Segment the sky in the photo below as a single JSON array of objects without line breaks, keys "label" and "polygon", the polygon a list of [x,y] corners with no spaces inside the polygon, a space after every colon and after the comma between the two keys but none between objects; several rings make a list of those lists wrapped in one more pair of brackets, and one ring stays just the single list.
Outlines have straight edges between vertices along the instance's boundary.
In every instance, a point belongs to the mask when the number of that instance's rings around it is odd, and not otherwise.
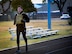
[{"label": "sky", "polygon": [[42,0],[32,0],[32,3],[36,4],[41,3],[42,3]]},{"label": "sky", "polygon": [[38,4],[42,4],[42,0],[31,0],[34,5],[35,8],[39,8],[43,6],[40,5],[36,5]]},{"label": "sky", "polygon": [[2,0],[0,0],[0,1],[1,1]]}]

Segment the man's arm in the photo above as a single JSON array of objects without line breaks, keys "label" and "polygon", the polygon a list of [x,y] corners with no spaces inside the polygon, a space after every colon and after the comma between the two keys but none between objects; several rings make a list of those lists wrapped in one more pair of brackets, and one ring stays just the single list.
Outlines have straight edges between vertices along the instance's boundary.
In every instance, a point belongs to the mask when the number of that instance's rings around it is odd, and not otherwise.
[{"label": "man's arm", "polygon": [[14,26],[16,23],[16,19],[17,13],[14,18]]},{"label": "man's arm", "polygon": [[29,17],[25,14],[23,14],[23,21],[28,22],[30,21]]}]

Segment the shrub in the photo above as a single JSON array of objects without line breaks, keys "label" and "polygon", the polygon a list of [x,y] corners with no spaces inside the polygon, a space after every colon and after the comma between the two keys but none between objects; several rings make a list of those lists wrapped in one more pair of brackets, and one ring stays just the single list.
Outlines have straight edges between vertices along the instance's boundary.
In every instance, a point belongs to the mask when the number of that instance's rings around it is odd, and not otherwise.
[{"label": "shrub", "polygon": [[68,24],[71,25],[72,25],[72,17],[70,17],[69,21],[68,19]]}]

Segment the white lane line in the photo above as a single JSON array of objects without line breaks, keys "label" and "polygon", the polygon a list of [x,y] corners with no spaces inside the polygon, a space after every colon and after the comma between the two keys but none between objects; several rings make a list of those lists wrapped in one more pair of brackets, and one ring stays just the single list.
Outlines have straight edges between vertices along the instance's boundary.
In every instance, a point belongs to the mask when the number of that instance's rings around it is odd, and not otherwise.
[{"label": "white lane line", "polygon": [[[2,49],[0,51],[2,51],[12,49],[17,47],[18,46],[14,46],[14,47]],[[39,44],[39,43],[48,41],[48,40],[44,40],[46,41],[40,41],[35,43],[29,44],[27,45]],[[26,45],[21,45],[23,46],[19,46],[22,47]],[[60,38],[64,38],[66,37],[62,37]],[[52,40],[49,40],[49,42],[50,41]],[[58,44],[60,43],[55,43]],[[60,39],[59,37],[58,39]],[[55,40],[54,38],[53,40]],[[54,43],[53,45],[55,45]],[[68,37],[69,37],[69,36],[68,35]],[[65,42],[66,42],[66,41],[65,40]]]}]

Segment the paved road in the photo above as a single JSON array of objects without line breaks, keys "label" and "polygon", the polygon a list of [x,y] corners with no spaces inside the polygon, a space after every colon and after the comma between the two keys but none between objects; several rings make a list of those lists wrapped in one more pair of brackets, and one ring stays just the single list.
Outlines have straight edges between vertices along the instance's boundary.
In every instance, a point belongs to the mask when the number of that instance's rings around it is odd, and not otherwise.
[{"label": "paved road", "polygon": [[[23,46],[21,47],[22,53],[21,54],[72,54],[72,36],[68,36],[70,37],[61,38],[53,40],[43,42],[35,44],[30,45],[28,46],[29,50],[27,53],[25,51],[25,47]],[[3,50],[5,51],[0,51],[0,54],[15,54],[16,48],[12,48],[14,49]]]}]

